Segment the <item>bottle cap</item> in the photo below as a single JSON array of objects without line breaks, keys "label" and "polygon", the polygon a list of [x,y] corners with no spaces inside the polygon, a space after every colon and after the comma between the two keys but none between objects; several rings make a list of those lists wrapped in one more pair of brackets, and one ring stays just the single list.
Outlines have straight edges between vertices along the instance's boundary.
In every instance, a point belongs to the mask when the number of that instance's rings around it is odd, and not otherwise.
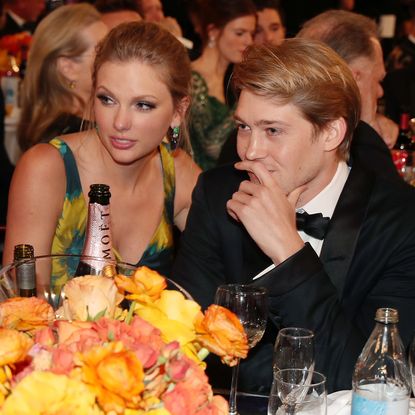
[{"label": "bottle cap", "polygon": [[398,312],[396,309],[390,308],[378,308],[376,312],[375,320],[378,322],[385,323],[385,324],[390,323],[398,323],[399,319]]},{"label": "bottle cap", "polygon": [[16,261],[24,259],[33,258],[34,256],[34,249],[32,245],[26,244],[19,244],[14,247],[14,261]]},{"label": "bottle cap", "polygon": [[90,201],[90,203],[99,203],[103,205],[107,205],[109,204],[109,200],[111,196],[110,190],[110,186],[109,186],[105,184],[94,184],[90,185],[90,190],[88,194]]}]

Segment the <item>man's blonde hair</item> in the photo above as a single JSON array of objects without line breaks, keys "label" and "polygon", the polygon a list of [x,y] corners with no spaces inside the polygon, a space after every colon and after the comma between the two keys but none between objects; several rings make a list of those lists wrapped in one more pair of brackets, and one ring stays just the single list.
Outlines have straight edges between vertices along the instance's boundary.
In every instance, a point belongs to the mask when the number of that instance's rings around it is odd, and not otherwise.
[{"label": "man's blonde hair", "polygon": [[242,89],[246,89],[255,94],[274,100],[280,104],[294,104],[300,111],[306,120],[313,125],[315,134],[325,129],[332,121],[342,118],[346,121],[347,128],[344,139],[338,148],[339,157],[347,160],[353,132],[360,118],[360,97],[359,90],[351,72],[346,63],[331,49],[320,42],[312,40],[295,38],[285,40],[280,46],[251,46],[246,50],[243,61],[235,66],[232,81],[235,91],[238,97]]}]

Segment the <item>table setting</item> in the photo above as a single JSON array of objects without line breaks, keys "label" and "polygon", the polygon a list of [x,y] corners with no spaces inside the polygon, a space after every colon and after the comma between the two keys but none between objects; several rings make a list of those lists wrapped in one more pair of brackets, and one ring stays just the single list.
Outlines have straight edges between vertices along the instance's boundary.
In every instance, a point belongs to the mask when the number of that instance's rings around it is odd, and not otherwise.
[{"label": "table setting", "polygon": [[[346,390],[327,394],[325,376],[315,370],[315,333],[307,328],[287,327],[280,330],[275,341],[273,360],[274,379],[269,395],[245,393],[237,389],[239,363],[259,341],[264,333],[267,319],[267,293],[265,288],[236,284],[219,286],[213,304],[203,312],[200,307],[182,287],[147,268],[99,258],[71,255],[48,255],[19,261],[0,269],[0,414],[42,414],[51,407],[70,413],[94,414],[159,415],[191,414],[268,415],[352,415],[352,390]],[[229,390],[213,390],[206,375],[204,359],[210,353],[218,354],[223,363],[233,367],[233,376]],[[36,286],[36,297],[19,297],[19,266],[27,271],[29,262],[34,273],[60,274],[54,285]],[[72,276],[80,261],[94,263],[96,275]],[[415,380],[415,341],[410,350],[406,376]],[[415,399],[410,399],[408,415],[415,414]],[[386,316],[394,316],[394,309],[381,309]],[[398,415],[392,412],[378,412],[385,415]]]}]

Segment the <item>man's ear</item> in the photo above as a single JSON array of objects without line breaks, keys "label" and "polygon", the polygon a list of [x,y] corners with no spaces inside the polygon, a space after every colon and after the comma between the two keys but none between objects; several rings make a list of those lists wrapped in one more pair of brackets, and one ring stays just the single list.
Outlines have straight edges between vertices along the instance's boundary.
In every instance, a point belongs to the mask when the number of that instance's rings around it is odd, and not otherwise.
[{"label": "man's ear", "polygon": [[171,125],[172,128],[176,126],[181,124],[184,120],[186,112],[190,104],[190,97],[186,96],[181,99],[178,103],[175,110],[172,120]]},{"label": "man's ear", "polygon": [[60,73],[70,82],[75,81],[77,80],[78,66],[76,62],[72,59],[67,57],[61,56],[57,58],[57,68]]},{"label": "man's ear", "polygon": [[325,129],[325,139],[324,143],[325,151],[332,151],[336,149],[343,141],[347,130],[347,125],[345,119],[341,117],[329,123]]}]

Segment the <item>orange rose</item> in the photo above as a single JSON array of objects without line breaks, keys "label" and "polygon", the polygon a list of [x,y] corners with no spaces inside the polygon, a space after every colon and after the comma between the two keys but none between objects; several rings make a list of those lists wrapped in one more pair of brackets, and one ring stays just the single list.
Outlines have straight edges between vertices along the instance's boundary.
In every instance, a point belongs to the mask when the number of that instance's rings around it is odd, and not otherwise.
[{"label": "orange rose", "polygon": [[7,328],[14,328],[23,331],[28,331],[46,326],[54,320],[54,313],[53,309],[45,300],[34,297],[27,298],[15,297],[0,303],[0,325]]},{"label": "orange rose", "polygon": [[105,412],[113,411],[118,414],[124,413],[125,408],[138,409],[141,401],[141,393],[144,389],[144,373],[141,363],[133,352],[125,350],[122,342],[114,342],[103,346],[96,347],[85,353],[79,356],[81,363],[83,381],[91,386],[98,398],[99,403]]},{"label": "orange rose", "polygon": [[25,334],[12,329],[0,328],[0,366],[10,364],[24,360],[33,344],[33,341]]},{"label": "orange rose", "polygon": [[138,268],[132,276],[128,277],[120,274],[115,277],[115,282],[119,289],[120,290],[131,294],[126,296],[129,299],[141,301],[145,302],[154,301],[159,298],[161,293],[167,286],[165,278],[156,272],[147,267],[143,266]]},{"label": "orange rose", "polygon": [[220,357],[222,362],[230,366],[234,366],[237,362],[239,358],[246,358],[248,351],[247,337],[242,325],[234,313],[223,307],[216,305],[211,305],[205,312],[204,317],[197,320],[196,325],[197,340],[201,345]]}]

